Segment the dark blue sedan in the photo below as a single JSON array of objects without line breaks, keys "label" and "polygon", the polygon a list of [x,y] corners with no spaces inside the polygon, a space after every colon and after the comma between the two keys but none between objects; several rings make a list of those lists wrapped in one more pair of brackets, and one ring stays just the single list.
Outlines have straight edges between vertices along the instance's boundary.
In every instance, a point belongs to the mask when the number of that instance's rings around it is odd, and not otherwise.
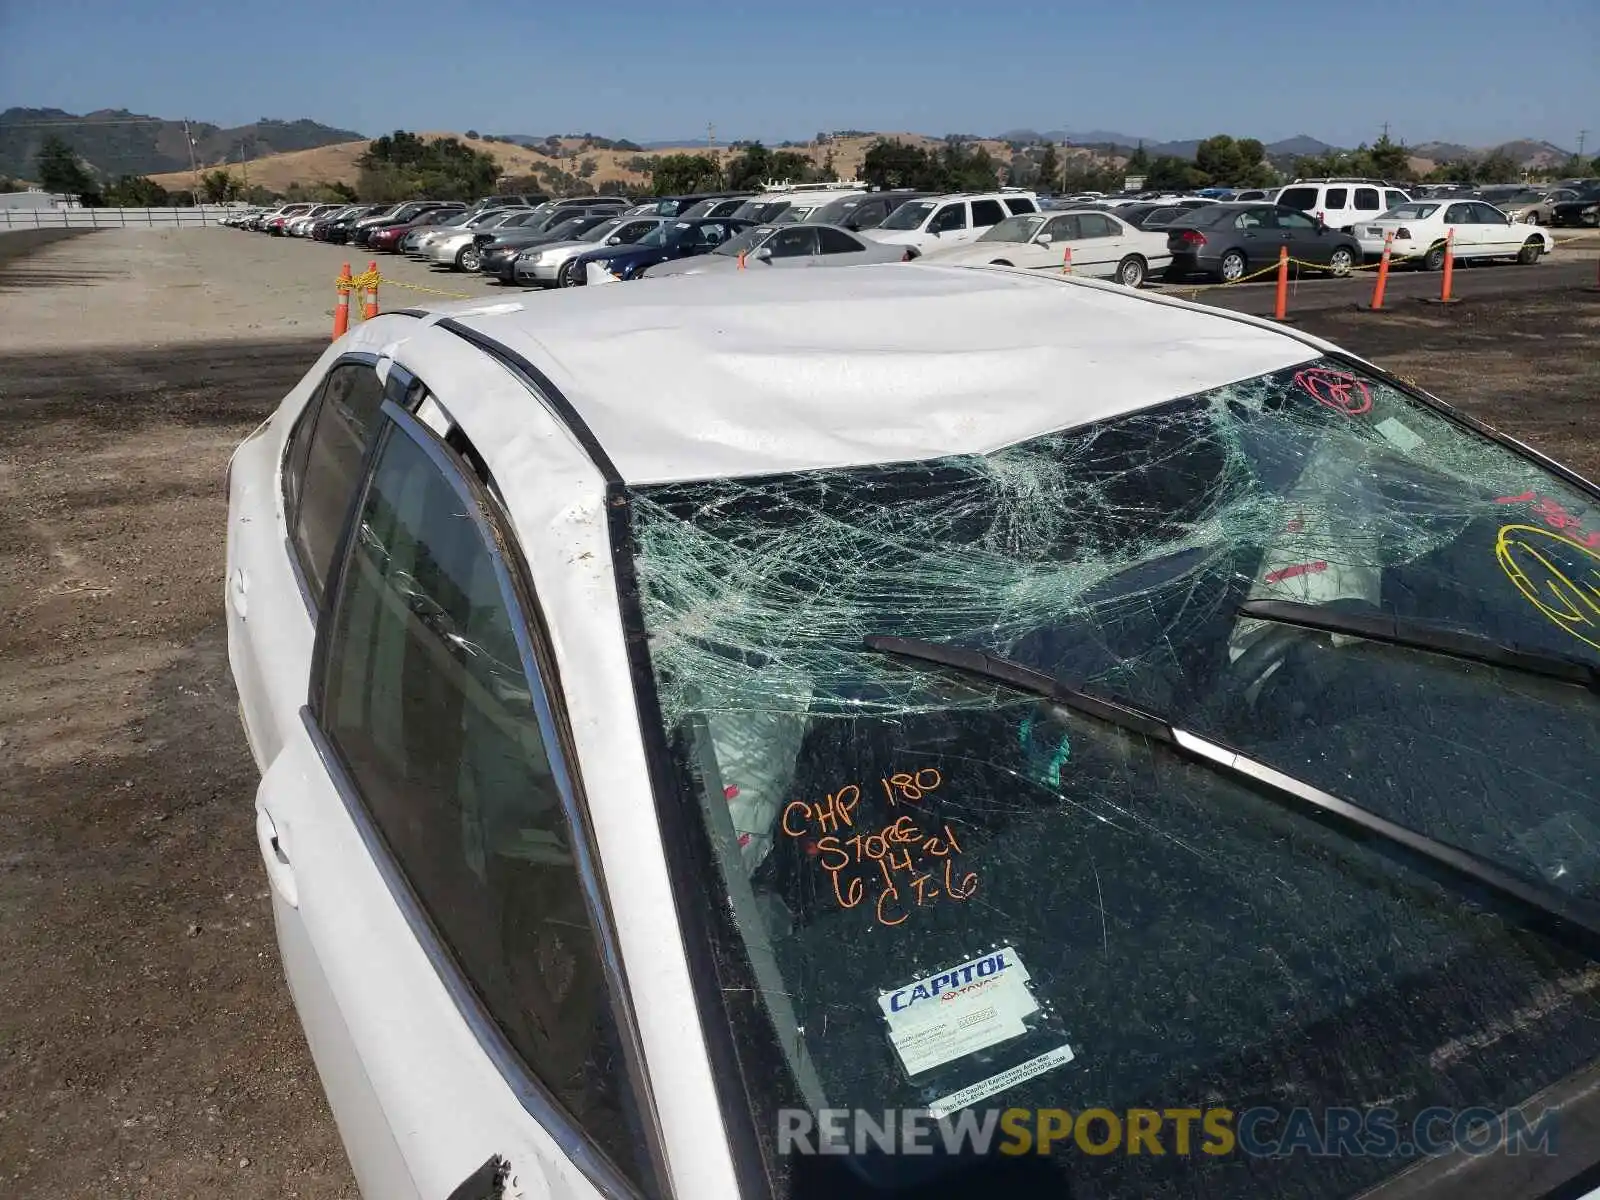
[{"label": "dark blue sedan", "polygon": [[624,281],[637,278],[642,271],[654,265],[709,252],[752,225],[751,221],[728,218],[706,218],[667,222],[637,242],[627,245],[602,247],[572,258],[564,267],[559,277],[560,286],[584,285],[587,281],[588,264],[597,263]]}]

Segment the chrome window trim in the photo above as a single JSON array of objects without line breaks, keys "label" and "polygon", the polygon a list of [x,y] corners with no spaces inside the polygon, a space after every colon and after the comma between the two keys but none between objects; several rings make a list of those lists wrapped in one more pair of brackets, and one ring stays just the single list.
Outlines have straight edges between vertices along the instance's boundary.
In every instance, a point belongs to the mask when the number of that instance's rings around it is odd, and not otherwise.
[{"label": "chrome window trim", "polygon": [[[462,502],[491,558],[530,689],[536,718],[572,840],[573,852],[626,1067],[624,1084],[630,1086],[647,1142],[647,1160],[662,1198],[674,1195],[657,1108],[606,893],[579,780],[569,765],[577,756],[551,702],[552,684],[559,696],[559,678],[540,661],[553,661],[543,639],[530,628],[530,613],[542,627],[542,613],[516,557],[507,518],[497,496],[471,473],[437,434],[391,400],[380,407],[382,421],[371,444],[329,577],[327,595],[333,598],[341,587],[355,527],[374,476],[374,464],[391,437],[405,435],[421,448]],[[468,1027],[524,1110],[540,1124],[589,1182],[609,1200],[638,1200],[647,1195],[592,1141],[506,1037],[474,989],[388,847],[331,739],[321,730],[318,712],[324,687],[329,632],[319,627],[313,661],[309,701],[300,716],[345,808],[410,929]]]}]

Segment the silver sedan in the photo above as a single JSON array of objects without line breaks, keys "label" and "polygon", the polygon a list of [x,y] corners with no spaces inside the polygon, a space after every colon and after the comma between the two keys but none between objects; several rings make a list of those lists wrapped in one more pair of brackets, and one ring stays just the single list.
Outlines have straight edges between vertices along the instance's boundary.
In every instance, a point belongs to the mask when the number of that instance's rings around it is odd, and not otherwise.
[{"label": "silver sedan", "polygon": [[674,275],[710,273],[772,267],[835,267],[904,260],[905,247],[872,242],[834,224],[758,224],[717,247],[712,252],[649,267],[644,276],[651,278]]}]

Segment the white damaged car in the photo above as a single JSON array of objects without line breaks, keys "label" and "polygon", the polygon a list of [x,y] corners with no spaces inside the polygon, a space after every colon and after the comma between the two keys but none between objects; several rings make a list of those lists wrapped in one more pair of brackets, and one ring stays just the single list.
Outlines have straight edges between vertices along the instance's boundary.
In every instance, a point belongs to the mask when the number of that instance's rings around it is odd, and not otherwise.
[{"label": "white damaged car", "polygon": [[1592,1128],[1600,1050],[1600,491],[1368,363],[1294,329],[1107,284],[1006,270],[892,265],[747,273],[741,287],[696,276],[505,303],[466,302],[378,315],[330,346],[230,462],[225,606],[230,665],[256,763],[255,828],[288,986],[362,1194],[373,1200],[900,1200],[1205,1197],[1209,1200],[1535,1200],[1594,1180],[1595,1140],[1547,1131]]}]

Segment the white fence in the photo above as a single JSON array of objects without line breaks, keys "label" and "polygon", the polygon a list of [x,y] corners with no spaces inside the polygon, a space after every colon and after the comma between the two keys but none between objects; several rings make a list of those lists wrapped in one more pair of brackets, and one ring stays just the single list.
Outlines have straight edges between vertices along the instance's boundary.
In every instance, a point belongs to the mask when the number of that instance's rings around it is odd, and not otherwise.
[{"label": "white fence", "polygon": [[72,208],[8,209],[0,206],[0,229],[67,228],[112,228],[156,226],[177,227],[196,227],[215,224],[232,210],[225,206],[207,206],[168,208]]}]

